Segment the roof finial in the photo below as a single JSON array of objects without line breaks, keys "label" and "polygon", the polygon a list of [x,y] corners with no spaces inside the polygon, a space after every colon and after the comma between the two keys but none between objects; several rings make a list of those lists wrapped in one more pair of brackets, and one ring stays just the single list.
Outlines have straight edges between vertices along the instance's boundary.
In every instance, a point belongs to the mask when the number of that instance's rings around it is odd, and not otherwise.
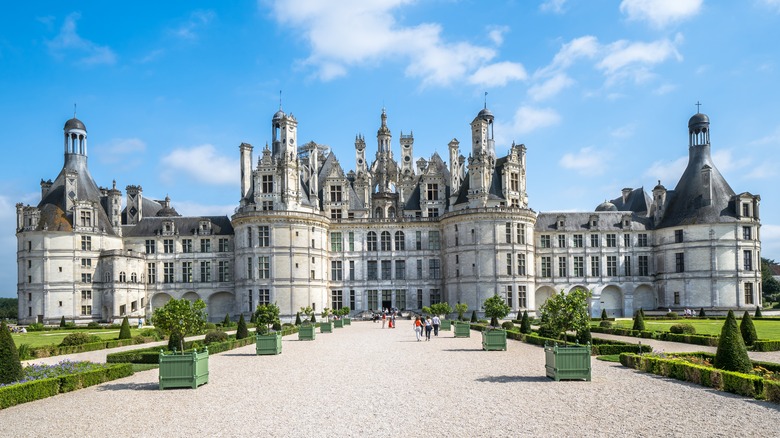
[{"label": "roof finial", "polygon": [[486,90],[484,93],[484,109],[487,109],[486,102],[486,97],[488,94],[488,93]]},{"label": "roof finial", "polygon": [[281,112],[282,108],[282,90],[280,90],[279,93],[279,109]]},{"label": "roof finial", "polygon": [[697,114],[700,113],[700,108],[701,104],[698,100],[696,104],[695,104],[697,107]]},{"label": "roof finial", "polygon": [[76,118],[77,106],[77,105],[74,101],[74,114],[73,118],[75,119]]}]

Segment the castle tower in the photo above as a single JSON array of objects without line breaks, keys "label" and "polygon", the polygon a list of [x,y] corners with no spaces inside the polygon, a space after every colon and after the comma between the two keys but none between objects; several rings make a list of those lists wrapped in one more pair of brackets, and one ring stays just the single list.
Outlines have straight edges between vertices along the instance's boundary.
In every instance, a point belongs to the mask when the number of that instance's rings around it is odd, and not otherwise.
[{"label": "castle tower", "polygon": [[240,153],[240,164],[241,198],[242,202],[250,196],[252,185],[252,154],[253,148],[251,144],[246,143],[242,143],[239,145]]}]

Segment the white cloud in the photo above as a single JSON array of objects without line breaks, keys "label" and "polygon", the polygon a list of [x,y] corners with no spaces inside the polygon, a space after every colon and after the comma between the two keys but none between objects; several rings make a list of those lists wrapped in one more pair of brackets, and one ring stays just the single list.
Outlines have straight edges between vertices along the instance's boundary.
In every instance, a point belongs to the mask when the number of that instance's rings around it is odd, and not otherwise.
[{"label": "white cloud", "polygon": [[562,46],[549,65],[537,72],[538,76],[546,76],[566,69],[571,66],[574,62],[582,58],[593,58],[599,53],[599,44],[597,38],[593,36],[583,36],[572,40]]},{"label": "white cloud", "polygon": [[657,181],[659,180],[668,190],[672,190],[680,178],[688,163],[688,156],[684,156],[672,161],[656,161],[645,171],[643,175]]},{"label": "white cloud", "polygon": [[610,132],[610,136],[620,139],[624,139],[629,138],[633,136],[636,128],[636,123],[630,123],[628,124],[614,129]]},{"label": "white cloud", "polygon": [[66,17],[58,35],[53,39],[45,42],[51,54],[58,58],[63,58],[67,55],[76,54],[81,57],[79,63],[87,65],[107,64],[111,65],[116,63],[116,54],[107,46],[102,46],[78,36],[76,22],[80,17],[80,13],[72,13]]},{"label": "white cloud", "polygon": [[557,73],[552,77],[539,84],[534,85],[528,89],[528,93],[531,98],[536,101],[541,101],[552,97],[556,95],[566,88],[574,84],[574,81],[564,73]]},{"label": "white cloud", "polygon": [[566,0],[545,0],[539,7],[540,11],[545,12],[551,12],[557,14],[562,14],[565,10],[565,6]]},{"label": "white cloud", "polygon": [[98,144],[94,149],[96,158],[103,164],[116,165],[120,165],[127,170],[142,163],[141,155],[146,151],[146,144],[143,140],[136,138],[114,138],[102,144]]},{"label": "white cloud", "polygon": [[626,15],[629,20],[642,21],[646,21],[656,27],[664,27],[670,24],[680,22],[690,18],[696,15],[700,12],[703,0],[622,0],[620,7],[620,11]]},{"label": "white cloud", "polygon": [[[404,26],[398,23],[393,14],[399,7],[412,3],[412,0],[344,0],[337,2],[324,2],[317,0],[300,0],[291,8],[288,1],[274,0],[272,4],[272,13],[279,25],[294,28],[294,32],[300,32],[311,47],[311,54],[302,64],[315,67],[319,78],[326,81],[346,75],[350,67],[374,64],[388,59],[406,62],[405,72],[408,76],[422,79],[423,85],[439,85],[444,86],[468,76],[494,58],[496,54],[494,49],[465,42],[448,42],[443,39],[441,25],[434,23],[424,23],[414,26]],[[490,34],[494,42],[502,38],[503,30]]]},{"label": "white cloud", "polygon": [[609,154],[605,151],[597,149],[593,147],[585,147],[574,153],[567,153],[563,155],[559,161],[559,165],[565,169],[572,170],[583,175],[598,175],[603,173],[608,167],[606,164],[609,158]]},{"label": "white cloud", "polygon": [[744,156],[740,158],[739,156],[735,157],[730,150],[720,149],[713,153],[712,154],[712,161],[721,173],[726,173],[744,168],[751,164],[751,159]]},{"label": "white cloud", "polygon": [[200,182],[212,184],[238,184],[238,176],[235,170],[239,168],[238,160],[229,159],[223,156],[218,155],[216,148],[209,143],[189,148],[177,148],[162,159],[162,164],[166,166],[162,175],[169,180],[177,178],[178,174],[185,174]]},{"label": "white cloud", "polygon": [[780,0],[758,0],[758,4],[762,6],[773,10],[773,12],[780,13]]},{"label": "white cloud", "polygon": [[608,83],[613,83],[625,79],[632,79],[637,83],[643,82],[653,75],[649,68],[672,58],[682,61],[682,57],[675,47],[681,40],[679,33],[674,41],[666,39],[650,42],[630,42],[626,40],[620,40],[605,46],[605,55],[595,66],[608,77]]},{"label": "white cloud", "polygon": [[500,63],[491,64],[480,68],[469,77],[469,82],[478,85],[484,85],[493,87],[498,86],[505,86],[509,81],[516,80],[525,80],[528,76],[523,66],[519,63],[507,62],[498,62]]},{"label": "white cloud", "polygon": [[491,41],[498,46],[503,45],[504,37],[505,33],[509,32],[510,28],[507,26],[489,26],[487,30],[488,30],[488,36]]},{"label": "white cloud", "polygon": [[659,95],[664,95],[669,93],[679,88],[675,85],[671,84],[663,84],[654,90],[653,89],[653,93]]},{"label": "white cloud", "polygon": [[192,12],[186,21],[176,28],[171,30],[171,34],[182,39],[192,40],[197,39],[198,33],[204,29],[208,24],[212,22],[216,15],[212,10],[198,10]]},{"label": "white cloud", "polygon": [[775,179],[778,175],[778,164],[771,162],[764,162],[749,170],[749,171],[745,176],[746,179]]},{"label": "white cloud", "polygon": [[[523,106],[518,108],[512,120],[505,124],[497,122],[496,132],[500,132],[503,137],[511,138],[513,135],[526,134],[535,130],[555,125],[560,122],[560,116],[555,110],[548,108],[534,108],[527,106]],[[506,139],[497,139],[504,143]]]}]

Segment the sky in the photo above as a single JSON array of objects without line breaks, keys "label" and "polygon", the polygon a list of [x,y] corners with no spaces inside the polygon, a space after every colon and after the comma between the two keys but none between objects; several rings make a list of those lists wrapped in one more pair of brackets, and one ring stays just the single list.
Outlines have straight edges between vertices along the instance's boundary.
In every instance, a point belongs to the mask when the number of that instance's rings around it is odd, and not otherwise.
[{"label": "sky", "polygon": [[355,168],[354,138],[359,133],[366,137],[369,158],[373,158],[382,107],[387,111],[396,157],[400,156],[399,135],[414,133],[414,160],[437,153],[447,161],[449,140],[458,138],[463,156],[470,154],[470,123],[485,103],[495,116],[496,151],[503,157],[513,142],[526,144],[529,206],[536,211],[591,211],[604,200],[617,198],[624,187],[652,189],[659,181],[672,190],[687,164],[687,120],[699,109],[710,116],[713,160],[734,191],[761,195],[762,257],[780,260],[780,198],[776,182],[780,173],[780,88],[777,81],[780,70],[780,0],[713,1],[697,0],[509,0],[276,0],[212,2],[194,0],[157,2],[20,2],[4,11],[0,37],[0,116],[4,121],[4,158],[0,170],[0,297],[16,297],[16,203],[38,205],[41,179],[54,179],[63,166],[63,124],[75,114],[87,126],[89,170],[100,187],[141,185],[147,198],[169,198],[182,215],[232,215],[240,196],[239,143],[254,144],[255,160],[270,140],[272,115],[280,108],[298,118],[298,144],[311,141],[330,146],[346,172]]}]

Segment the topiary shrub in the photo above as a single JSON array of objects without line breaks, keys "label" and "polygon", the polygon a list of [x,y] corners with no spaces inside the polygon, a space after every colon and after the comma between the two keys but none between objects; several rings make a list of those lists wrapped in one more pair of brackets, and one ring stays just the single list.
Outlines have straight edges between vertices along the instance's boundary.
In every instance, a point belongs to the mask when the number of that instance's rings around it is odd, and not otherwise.
[{"label": "topiary shrub", "polygon": [[100,324],[98,322],[92,321],[87,324],[87,328],[93,329],[97,329],[101,328]]},{"label": "topiary shrub", "polygon": [[209,331],[210,330],[216,330],[217,328],[217,324],[208,322],[204,324],[203,330]]},{"label": "topiary shrub", "polygon": [[312,323],[316,323],[316,318],[314,313],[311,314],[310,322]]},{"label": "topiary shrub", "polygon": [[98,342],[101,340],[99,336],[87,334],[89,333],[78,332],[69,334],[62,340],[59,346],[71,346],[82,345],[87,343]]},{"label": "topiary shrub", "polygon": [[207,332],[204,339],[204,343],[207,345],[213,343],[226,341],[228,338],[228,334],[221,330],[214,330]]},{"label": "topiary shrub", "polygon": [[511,321],[506,321],[501,324],[501,327],[506,330],[514,330],[515,326]]},{"label": "topiary shrub", "polygon": [[41,323],[32,323],[28,325],[27,330],[28,331],[41,331],[44,329],[44,325]]},{"label": "topiary shrub", "polygon": [[236,334],[236,339],[242,339],[248,337],[248,330],[246,322],[242,313],[240,316],[238,323]]},{"label": "topiary shrub", "polygon": [[757,339],[757,335],[756,331],[755,326],[750,315],[748,311],[745,311],[742,319],[739,326],[741,335],[745,345],[752,345]]},{"label": "topiary shrub", "polygon": [[760,306],[756,306],[755,315],[753,315],[757,318],[762,317],[762,313],[761,308]]},{"label": "topiary shrub", "polygon": [[281,322],[277,320],[277,321],[274,322],[271,327],[273,331],[280,331],[282,328]]},{"label": "topiary shrub", "polygon": [[608,319],[608,315],[607,314],[606,309],[602,309],[601,315],[600,319],[602,320],[606,320]]},{"label": "topiary shrub", "polygon": [[222,324],[224,328],[225,327],[230,327],[232,323],[231,324],[231,320],[229,314],[226,314]]},{"label": "topiary shrub", "polygon": [[582,330],[578,332],[577,331],[576,338],[578,343],[583,344],[589,343],[592,340],[590,328],[588,327],[587,327]]},{"label": "topiary shrub", "polygon": [[748,355],[744,341],[738,329],[736,319],[732,310],[730,310],[724,323],[720,336],[717,351],[713,363],[716,368],[744,373],[749,373],[752,369],[752,363]]},{"label": "topiary shrub", "polygon": [[705,312],[703,308],[701,308],[698,315],[701,318],[705,318],[706,316]]},{"label": "topiary shrub", "polygon": [[522,317],[521,321],[520,332],[526,334],[532,333],[531,332],[531,325],[530,318],[529,318],[527,310],[525,310]]},{"label": "topiary shrub", "polygon": [[641,309],[637,311],[634,318],[632,330],[643,331],[645,330],[645,325],[643,317],[643,312],[642,314]]},{"label": "topiary shrub", "polygon": [[5,384],[17,381],[23,379],[23,370],[15,344],[9,329],[3,320],[0,324],[0,384]]},{"label": "topiary shrub", "polygon": [[301,313],[299,312],[296,313],[295,325],[297,326],[301,325],[302,321],[301,320]]},{"label": "topiary shrub", "polygon": [[181,346],[183,343],[183,336],[181,336],[176,333],[173,333],[169,336],[167,348],[171,351],[180,350]]},{"label": "topiary shrub", "polygon": [[59,327],[63,327],[62,328],[66,327],[66,322],[64,316],[64,314],[61,318],[59,325]]},{"label": "topiary shrub", "polygon": [[692,324],[686,323],[678,323],[670,326],[669,331],[675,334],[696,334],[696,329]]},{"label": "topiary shrub", "polygon": [[476,323],[478,321],[475,309],[472,313],[470,321],[472,323]]},{"label": "topiary shrub", "polygon": [[118,338],[120,340],[125,339],[129,339],[132,337],[131,332],[129,321],[127,316],[126,315],[123,319]]},{"label": "topiary shrub", "polygon": [[612,321],[607,320],[603,320],[599,322],[599,327],[604,328],[611,328],[612,326]]},{"label": "topiary shrub", "polygon": [[668,312],[666,315],[667,318],[670,318],[675,319],[679,317],[678,313],[676,312]]},{"label": "topiary shrub", "polygon": [[250,324],[256,324],[256,316],[254,312],[251,315],[250,320]]}]

